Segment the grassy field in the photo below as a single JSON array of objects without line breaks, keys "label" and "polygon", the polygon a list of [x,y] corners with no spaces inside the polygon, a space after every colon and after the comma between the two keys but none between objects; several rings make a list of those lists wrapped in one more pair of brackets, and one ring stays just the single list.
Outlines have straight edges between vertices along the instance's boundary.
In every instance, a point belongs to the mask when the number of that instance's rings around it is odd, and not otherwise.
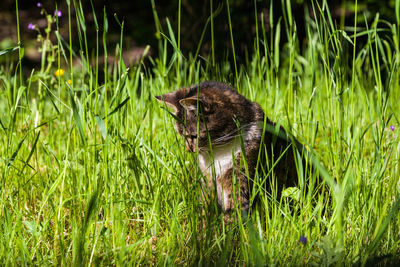
[{"label": "grassy field", "polygon": [[[52,43],[45,34],[40,42],[42,61],[41,69],[28,70],[21,65],[22,51],[18,46],[20,62],[8,61],[12,49],[2,51],[0,73],[0,262],[4,265],[148,265],[219,265],[340,265],[399,262],[400,248],[400,198],[399,166],[400,154],[399,21],[393,25],[376,16],[374,21],[356,29],[348,26],[345,31],[335,27],[328,11],[313,2],[313,6],[320,14],[315,21],[306,16],[307,41],[299,43],[288,5],[284,18],[268,32],[258,23],[253,54],[244,65],[236,64],[234,49],[229,52],[233,62],[214,62],[213,58],[205,59],[196,54],[184,55],[179,51],[180,43],[179,29],[161,28],[155,12],[156,24],[161,33],[158,56],[129,69],[119,60],[123,42],[107,48],[107,17],[96,13],[97,49],[88,52],[84,11],[76,7],[79,31],[81,51],[71,51],[71,37],[56,35],[57,41]],[[273,193],[262,192],[260,203],[251,209],[248,221],[236,216],[232,224],[224,224],[223,218],[215,212],[215,205],[204,205],[211,215],[202,219],[202,205],[199,201],[202,175],[197,165],[196,155],[185,152],[183,140],[174,132],[172,116],[155,100],[154,96],[205,80],[216,80],[231,84],[242,94],[261,105],[268,117],[282,125],[302,142],[315,151],[315,161],[326,186],[317,193],[307,192],[298,197],[288,191],[278,200]],[[101,54],[118,58],[114,64],[99,65],[97,58]],[[288,43],[281,43],[280,28],[288,37]],[[58,27],[54,16],[48,19]],[[232,41],[236,32],[231,29]],[[76,6],[67,2],[71,9]]]}]

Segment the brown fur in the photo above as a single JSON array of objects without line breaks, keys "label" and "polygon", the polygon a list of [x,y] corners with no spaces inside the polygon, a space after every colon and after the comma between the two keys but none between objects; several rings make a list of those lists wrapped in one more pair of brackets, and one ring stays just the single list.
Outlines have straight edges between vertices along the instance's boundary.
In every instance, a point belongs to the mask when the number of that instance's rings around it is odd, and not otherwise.
[{"label": "brown fur", "polygon": [[[233,182],[234,175],[239,184],[240,194],[235,198],[240,200],[241,209],[247,211],[249,207],[249,198],[253,180],[258,165],[259,174],[268,173],[272,165],[282,156],[272,171],[276,177],[279,191],[285,186],[294,186],[298,180],[294,152],[294,148],[302,152],[302,146],[294,139],[289,137],[283,128],[276,129],[275,125],[267,119],[264,128],[264,113],[258,103],[250,101],[241,95],[234,89],[228,85],[218,82],[204,82],[156,97],[158,99],[174,109],[174,113],[179,120],[176,124],[176,131],[185,138],[186,148],[191,151],[199,153],[199,164],[203,173],[207,178],[207,183],[211,196],[216,191],[219,204],[226,215],[234,209]],[[247,175],[240,148],[240,136],[242,137],[248,173]],[[213,156],[211,150],[214,152],[215,162],[220,150],[223,155],[219,158],[228,159],[218,161],[219,167],[212,164]],[[229,150],[232,146],[235,160],[229,161]],[[264,138],[262,141],[263,129],[264,129]],[[260,151],[261,156],[258,163]]]}]

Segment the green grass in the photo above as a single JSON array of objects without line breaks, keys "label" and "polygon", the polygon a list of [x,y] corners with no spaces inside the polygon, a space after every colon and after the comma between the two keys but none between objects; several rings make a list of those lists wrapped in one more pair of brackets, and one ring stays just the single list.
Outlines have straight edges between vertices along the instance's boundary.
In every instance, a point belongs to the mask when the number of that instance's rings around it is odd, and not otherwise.
[{"label": "green grass", "polygon": [[[106,48],[108,29],[106,15],[95,16],[97,35],[95,51],[88,51],[84,12],[77,1],[67,1],[68,7],[76,11],[79,30],[80,52],[70,50],[71,38],[58,35],[56,46],[42,42],[42,69],[29,71],[28,79],[22,78],[21,65],[9,62],[0,66],[0,219],[0,262],[5,265],[124,265],[152,263],[162,265],[216,264],[319,265],[364,264],[380,256],[400,254],[400,203],[399,162],[400,158],[399,131],[400,106],[399,69],[399,20],[394,26],[379,17],[354,31],[354,27],[336,28],[328,11],[313,2],[313,8],[321,13],[315,22],[306,16],[307,41],[300,52],[294,22],[288,5],[283,18],[267,33],[262,23],[258,25],[253,57],[244,65],[214,62],[214,50],[209,60],[179,52],[180,42],[170,24],[163,30],[155,12],[155,22],[160,33],[159,57],[128,69],[121,58],[123,27],[121,22],[121,42]],[[316,162],[327,186],[316,194],[307,193],[297,201],[290,196],[275,199],[274,195],[263,193],[259,204],[250,211],[250,220],[244,221],[239,217],[230,225],[225,225],[221,216],[216,213],[213,205],[206,205],[209,216],[202,220],[202,205],[198,200],[201,193],[201,173],[197,166],[196,156],[185,151],[183,141],[173,130],[173,118],[155,101],[154,96],[205,80],[217,80],[232,84],[244,95],[260,104],[269,118],[283,125],[301,141],[315,150]],[[114,55],[119,59],[113,64],[99,65],[98,54]],[[280,27],[290,40],[281,45]],[[58,68],[66,69],[64,75],[56,78],[54,71]],[[231,27],[230,36],[234,48],[235,32]],[[261,21],[265,19],[255,6],[255,13]],[[362,47],[358,36],[368,37]],[[306,245],[299,242],[301,235],[307,238]],[[214,15],[211,9],[211,30]],[[400,4],[396,1],[396,15]],[[9,48],[2,57],[12,52]]]}]

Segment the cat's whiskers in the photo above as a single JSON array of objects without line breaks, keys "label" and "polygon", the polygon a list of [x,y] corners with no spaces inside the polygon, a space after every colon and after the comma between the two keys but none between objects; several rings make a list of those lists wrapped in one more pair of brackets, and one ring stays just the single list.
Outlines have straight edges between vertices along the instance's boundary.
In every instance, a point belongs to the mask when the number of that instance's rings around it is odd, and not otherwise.
[{"label": "cat's whiskers", "polygon": [[212,144],[214,146],[220,146],[224,145],[228,142],[229,142],[234,139],[243,135],[239,134],[236,134],[238,135],[230,135],[222,139],[217,141],[213,141]]},{"label": "cat's whiskers", "polygon": [[242,137],[246,138],[247,134],[251,128],[252,127],[254,126],[254,123],[248,123],[250,124],[245,124],[233,131],[212,141],[212,145],[218,145],[222,144],[222,145],[229,141],[230,141],[235,138],[242,136]]}]

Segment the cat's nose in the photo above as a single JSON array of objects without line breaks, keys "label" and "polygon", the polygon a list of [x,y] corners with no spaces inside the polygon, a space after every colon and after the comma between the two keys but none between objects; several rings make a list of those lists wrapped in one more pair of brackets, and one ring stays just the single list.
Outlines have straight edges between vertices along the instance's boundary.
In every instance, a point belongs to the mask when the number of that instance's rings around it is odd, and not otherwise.
[{"label": "cat's nose", "polygon": [[162,100],[162,96],[155,96],[156,99],[161,101]]}]

